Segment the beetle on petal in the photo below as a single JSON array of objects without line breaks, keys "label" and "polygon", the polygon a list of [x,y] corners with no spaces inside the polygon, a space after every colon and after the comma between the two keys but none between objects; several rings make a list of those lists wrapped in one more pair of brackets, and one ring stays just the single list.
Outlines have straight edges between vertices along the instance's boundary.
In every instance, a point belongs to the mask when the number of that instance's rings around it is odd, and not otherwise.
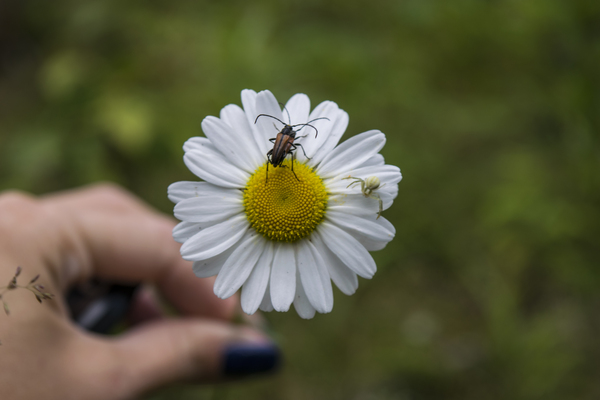
[{"label": "beetle on petal", "polygon": [[[268,140],[274,144],[273,148],[267,154],[267,181],[268,179],[268,166],[270,163],[274,167],[284,167],[283,162],[289,153],[292,157],[291,169],[297,180],[298,178],[293,170],[295,155],[293,152],[299,147],[301,148],[306,158],[310,160],[305,151],[303,146],[299,143],[294,143],[297,134],[303,127],[307,126],[312,127],[315,131],[315,138],[318,134],[318,131],[311,123],[318,120],[324,119],[329,120],[329,118],[325,117],[316,118],[306,123],[291,125],[284,122],[278,118],[267,114],[259,114],[255,120],[255,125],[260,117],[269,117],[275,119],[285,126],[283,128],[276,137]],[[294,128],[300,126],[302,127],[295,131]],[[288,120],[290,115],[288,111]],[[302,138],[306,136],[297,137]]]}]

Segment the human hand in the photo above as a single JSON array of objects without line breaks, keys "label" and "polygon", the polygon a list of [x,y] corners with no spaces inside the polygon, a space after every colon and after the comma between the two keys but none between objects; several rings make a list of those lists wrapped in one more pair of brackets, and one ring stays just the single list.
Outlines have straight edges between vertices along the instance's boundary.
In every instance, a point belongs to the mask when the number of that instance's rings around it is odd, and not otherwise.
[{"label": "human hand", "polygon": [[[6,296],[10,304],[11,316],[0,316],[0,392],[5,399],[75,399],[80,400],[129,399],[158,386],[181,380],[204,382],[271,369],[277,362],[277,350],[268,338],[253,328],[236,326],[229,322],[236,312],[238,301],[235,297],[220,300],[212,292],[213,280],[195,278],[190,263],[180,258],[179,246],[170,235],[175,222],[153,210],[120,188],[110,185],[100,185],[39,198],[13,192],[0,194],[0,282],[9,282],[18,264],[24,268],[20,279],[29,280],[39,273],[46,290],[56,295],[54,299],[39,305],[30,293],[14,290]],[[153,284],[169,302],[186,317],[165,318],[147,291],[134,306],[143,322],[122,335],[110,337],[93,335],[78,328],[70,321],[63,294],[74,284],[88,280],[94,277],[110,281],[145,282]]]}]

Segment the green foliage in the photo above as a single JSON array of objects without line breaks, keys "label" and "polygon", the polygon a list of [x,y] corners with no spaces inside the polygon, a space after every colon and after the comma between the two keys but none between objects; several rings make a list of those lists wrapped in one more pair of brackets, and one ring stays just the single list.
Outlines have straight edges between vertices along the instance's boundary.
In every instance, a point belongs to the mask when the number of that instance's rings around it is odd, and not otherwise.
[{"label": "green foliage", "polygon": [[334,312],[305,322],[292,313],[266,315],[286,354],[286,368],[276,377],[224,387],[177,387],[152,395],[148,399],[228,398],[261,399],[598,399],[599,358],[600,222],[600,2],[588,0],[477,0],[283,1],[52,1],[11,1],[0,16],[0,188],[18,188],[38,194],[104,180],[117,181],[168,214],[172,206],[165,197],[170,182],[194,179],[181,160],[183,141],[201,133],[200,121],[229,103],[238,103],[241,88],[269,89],[282,101],[297,92],[308,93],[314,104],[330,98],[351,115],[347,136],[377,127],[387,134],[388,142],[383,152],[387,162],[401,167],[404,177],[396,204],[382,215],[396,225],[397,238],[383,251],[374,254],[380,270],[371,281],[361,280],[357,294],[349,298],[336,291]]}]

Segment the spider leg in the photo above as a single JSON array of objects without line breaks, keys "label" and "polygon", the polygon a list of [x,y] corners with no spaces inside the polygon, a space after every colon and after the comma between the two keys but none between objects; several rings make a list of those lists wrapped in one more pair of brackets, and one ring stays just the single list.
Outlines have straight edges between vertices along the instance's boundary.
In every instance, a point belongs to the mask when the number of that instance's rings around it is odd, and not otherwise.
[{"label": "spider leg", "polygon": [[368,196],[370,197],[378,200],[379,204],[379,211],[377,214],[377,219],[380,217],[383,210],[383,202],[381,198],[378,194],[374,193],[372,193]]},{"label": "spider leg", "polygon": [[350,176],[349,176],[345,178],[342,178],[342,180],[351,179],[355,179],[346,187],[349,188],[354,185],[364,180],[360,179],[362,178],[357,178]]}]

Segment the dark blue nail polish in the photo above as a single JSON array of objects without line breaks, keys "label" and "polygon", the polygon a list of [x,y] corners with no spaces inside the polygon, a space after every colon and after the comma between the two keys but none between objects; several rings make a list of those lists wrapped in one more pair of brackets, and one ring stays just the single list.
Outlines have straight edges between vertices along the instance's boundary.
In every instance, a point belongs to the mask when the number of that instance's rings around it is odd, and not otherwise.
[{"label": "dark blue nail polish", "polygon": [[259,373],[263,373],[276,370],[280,362],[280,351],[278,347],[273,344],[234,344],[225,349],[224,375],[230,377],[239,377]]}]

